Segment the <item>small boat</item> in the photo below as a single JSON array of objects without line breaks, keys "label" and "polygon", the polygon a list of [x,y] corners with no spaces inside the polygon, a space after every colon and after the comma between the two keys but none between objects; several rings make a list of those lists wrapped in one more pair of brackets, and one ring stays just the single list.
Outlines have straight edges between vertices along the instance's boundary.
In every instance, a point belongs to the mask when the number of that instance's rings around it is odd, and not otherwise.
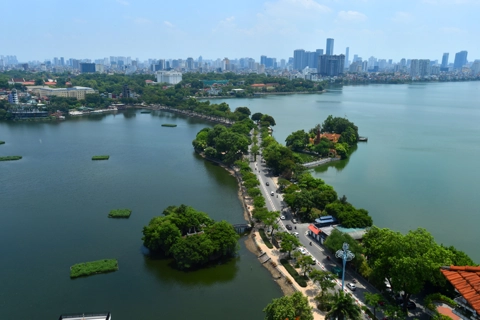
[{"label": "small boat", "polygon": [[368,137],[359,137],[358,141],[361,142],[367,142],[368,141]]}]

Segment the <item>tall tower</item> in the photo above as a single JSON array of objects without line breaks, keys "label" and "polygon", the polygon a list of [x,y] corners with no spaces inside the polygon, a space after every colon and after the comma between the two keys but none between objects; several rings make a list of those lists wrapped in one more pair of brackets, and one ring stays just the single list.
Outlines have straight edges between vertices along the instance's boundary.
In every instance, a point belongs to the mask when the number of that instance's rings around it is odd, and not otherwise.
[{"label": "tall tower", "polygon": [[297,70],[301,70],[305,67],[306,63],[305,58],[305,50],[301,49],[298,49],[294,51],[294,54],[293,69]]},{"label": "tall tower", "polygon": [[326,55],[333,55],[334,49],[334,39],[331,38],[327,38],[326,43]]},{"label": "tall tower", "polygon": [[348,68],[349,66],[349,47],[346,47],[345,62],[345,68]]},{"label": "tall tower", "polygon": [[444,53],[442,57],[442,61],[441,68],[446,68],[448,67],[449,53]]},{"label": "tall tower", "polygon": [[459,70],[467,63],[467,56],[468,52],[466,51],[461,51],[457,53],[456,52],[454,63],[454,69]]}]

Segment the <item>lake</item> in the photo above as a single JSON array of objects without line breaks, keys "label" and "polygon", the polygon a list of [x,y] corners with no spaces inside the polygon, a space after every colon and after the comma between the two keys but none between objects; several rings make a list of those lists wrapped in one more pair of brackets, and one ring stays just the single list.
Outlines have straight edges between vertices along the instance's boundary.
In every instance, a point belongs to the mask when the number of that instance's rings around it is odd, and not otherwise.
[{"label": "lake", "polygon": [[[225,264],[193,272],[181,272],[171,268],[168,261],[151,259],[145,256],[142,244],[142,229],[152,217],[160,215],[167,206],[185,204],[208,213],[214,219],[237,223],[244,222],[242,205],[237,197],[237,181],[223,169],[205,161],[194,153],[191,143],[198,131],[213,124],[161,112],[145,114],[133,110],[124,113],[76,118],[63,122],[27,123],[0,123],[0,139],[7,143],[0,146],[0,155],[22,155],[22,161],[0,162],[0,249],[1,256],[0,319],[57,319],[61,313],[110,311],[115,319],[147,319],[170,318],[231,319],[263,318],[262,309],[274,298],[282,296],[282,292],[269,273],[246,248],[242,238],[238,257]],[[119,272],[70,280],[69,269],[72,264],[114,257],[119,260]],[[108,219],[108,211],[116,208],[129,208],[134,211],[129,219]],[[110,155],[109,161],[92,161],[91,156],[102,154]],[[162,122],[178,124],[176,128],[161,127]]]},{"label": "lake", "polygon": [[279,142],[285,144],[285,139],[291,132],[303,129],[307,131],[325,120],[328,115],[347,118],[358,126],[360,135],[368,137],[368,143],[360,143],[348,160],[322,166],[312,170],[314,176],[321,178],[334,187],[339,195],[345,195],[354,206],[367,209],[372,217],[375,225],[403,232],[420,227],[426,228],[433,234],[437,242],[454,246],[470,255],[475,262],[480,263],[480,251],[476,248],[478,240],[478,227],[480,223],[480,199],[478,192],[480,185],[480,171],[477,166],[480,155],[480,82],[453,82],[449,83],[420,83],[397,85],[346,86],[342,88],[332,89],[323,94],[272,95],[260,98],[242,99],[212,99],[212,103],[227,102],[233,111],[238,106],[247,106],[253,112],[267,113],[275,118],[274,135]]}]

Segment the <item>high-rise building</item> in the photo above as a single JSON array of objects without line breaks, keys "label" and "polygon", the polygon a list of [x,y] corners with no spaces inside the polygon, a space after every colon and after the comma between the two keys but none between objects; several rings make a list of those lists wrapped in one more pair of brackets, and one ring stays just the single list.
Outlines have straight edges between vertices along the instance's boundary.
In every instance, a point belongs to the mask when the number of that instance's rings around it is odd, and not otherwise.
[{"label": "high-rise building", "polygon": [[323,55],[319,57],[318,69],[318,73],[324,76],[337,76],[343,74],[344,68],[345,59],[345,55],[341,54],[342,55]]},{"label": "high-rise building", "polygon": [[334,49],[334,39],[331,38],[327,38],[326,43],[326,55],[333,55]]},{"label": "high-rise building", "polygon": [[64,57],[60,57],[60,64],[61,66],[65,66],[65,62]]},{"label": "high-rise building", "polygon": [[294,51],[293,64],[293,69],[297,70],[301,70],[305,67],[306,63],[305,54],[305,50],[301,49],[298,49]]},{"label": "high-rise building", "polygon": [[461,51],[457,53],[456,52],[454,63],[454,69],[456,70],[460,70],[464,67],[463,66],[467,64],[467,56],[468,52],[466,51]]},{"label": "high-rise building", "polygon": [[267,56],[263,55],[260,57],[260,64],[266,65]]},{"label": "high-rise building", "polygon": [[95,63],[80,63],[80,72],[83,73],[95,73]]},{"label": "high-rise building", "polygon": [[182,81],[182,73],[178,72],[166,71],[160,71],[156,73],[157,82],[160,83],[176,84]]},{"label": "high-rise building", "polygon": [[345,48],[345,69],[346,67],[347,69],[350,64],[348,60],[348,57],[350,52],[350,48],[348,46],[346,50]]},{"label": "high-rise building", "polygon": [[193,58],[189,57],[190,58],[187,58],[186,62],[186,66],[187,70],[193,70],[194,68],[194,62]]},{"label": "high-rise building", "polygon": [[474,76],[479,74],[480,72],[480,60],[475,60],[471,67],[472,74],[474,75]]},{"label": "high-rise building", "polygon": [[417,59],[413,59],[411,60],[410,61],[410,76],[415,77],[419,75],[419,60]]},{"label": "high-rise building", "polygon": [[420,76],[429,76],[431,73],[431,64],[429,59],[420,59],[418,62],[418,72]]},{"label": "high-rise building", "polygon": [[8,96],[8,102],[12,104],[19,104],[19,101],[17,91],[16,89],[12,89],[11,93]]},{"label": "high-rise building", "polygon": [[449,53],[443,53],[442,60],[441,68],[448,68]]}]

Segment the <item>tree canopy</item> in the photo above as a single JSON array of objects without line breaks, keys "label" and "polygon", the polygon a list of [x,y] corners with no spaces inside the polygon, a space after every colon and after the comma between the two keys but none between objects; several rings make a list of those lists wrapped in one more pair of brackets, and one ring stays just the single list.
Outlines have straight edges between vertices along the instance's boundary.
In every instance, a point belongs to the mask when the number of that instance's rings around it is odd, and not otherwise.
[{"label": "tree canopy", "polygon": [[272,302],[265,307],[264,311],[266,320],[281,320],[290,319],[309,320],[313,320],[313,314],[312,307],[309,305],[308,300],[301,292],[296,292],[290,296],[286,296],[272,300]]},{"label": "tree canopy", "polygon": [[201,266],[213,260],[234,255],[238,249],[237,242],[239,237],[232,225],[224,221],[215,222],[205,213],[196,210],[191,207],[182,205],[178,207],[174,206],[170,206],[164,210],[163,215],[152,219],[149,224],[143,228],[143,241],[145,246],[153,252],[162,252],[165,256],[174,258],[179,269],[188,269]]}]

